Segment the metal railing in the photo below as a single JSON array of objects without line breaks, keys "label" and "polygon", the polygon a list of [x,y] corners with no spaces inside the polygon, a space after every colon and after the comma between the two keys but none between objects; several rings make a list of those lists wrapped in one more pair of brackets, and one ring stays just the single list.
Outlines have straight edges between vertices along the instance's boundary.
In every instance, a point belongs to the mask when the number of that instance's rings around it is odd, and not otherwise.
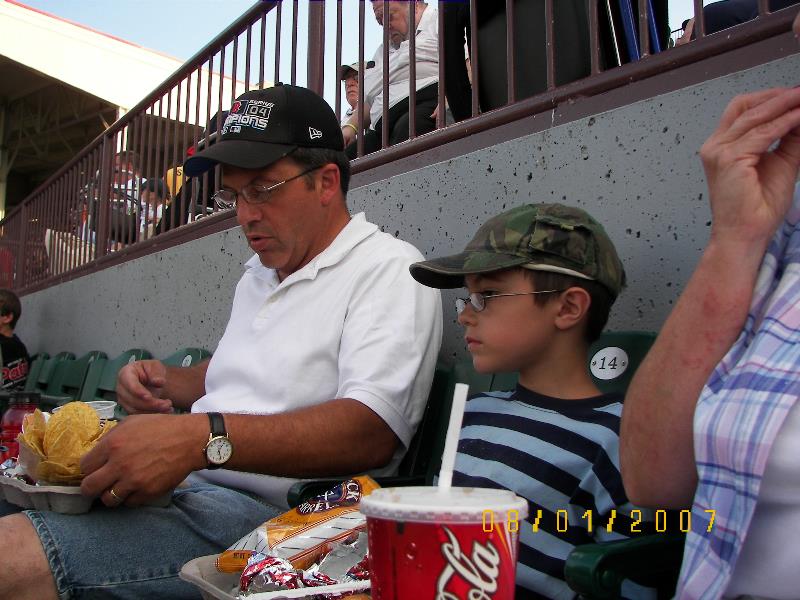
[{"label": "metal railing", "polygon": [[[473,84],[468,92],[468,116],[454,123],[444,108],[464,101],[442,85],[437,86],[438,109],[434,131],[420,135],[414,109],[409,111],[407,140],[389,147],[391,95],[389,89],[394,51],[390,28],[383,27],[382,46],[374,54],[378,72],[365,75],[367,15],[379,22],[390,23],[392,4],[405,6],[408,32],[419,28],[412,2],[348,3],[349,13],[342,1],[260,1],[39,187],[0,222],[0,287],[13,287],[23,294],[233,225],[232,212],[216,210],[209,198],[220,182],[219,168],[199,178],[185,179],[179,169],[187,154],[214,142],[226,110],[240,93],[280,80],[305,85],[328,97],[338,116],[342,114],[343,99],[338,72],[345,46],[343,31],[357,21],[359,105],[365,107],[371,99],[382,95],[377,152],[364,156],[365,111],[355,111],[359,134],[352,148],[355,173],[550,109],[570,98],[593,95],[666,72],[671,69],[788,31],[796,9],[769,13],[767,0],[758,0],[759,18],[723,36],[705,36],[701,0],[695,0],[696,40],[680,47],[668,48],[669,28],[666,22],[654,26],[650,0],[640,0],[625,23],[613,9],[629,0],[577,0],[575,4],[587,5],[584,41],[583,73],[564,76],[559,8],[555,0],[535,0],[544,14],[544,37],[533,42],[542,46],[544,69],[537,74],[539,89],[530,90],[517,43],[521,31],[519,3],[506,0],[499,18],[506,38],[503,46],[505,99],[499,103],[484,93],[487,85],[496,85],[491,66],[497,57],[485,56],[487,29],[478,2],[438,4],[438,82],[448,81],[448,68],[467,68]],[[418,92],[416,34],[407,38],[409,64],[406,73],[408,106],[415,107]],[[467,27],[471,32],[467,62],[458,63],[444,43],[464,34]],[[166,202],[159,186],[146,183],[161,179],[170,191]],[[305,43],[297,41],[305,20]],[[454,7],[461,11],[460,20],[452,19]],[[326,23],[334,34],[326,38]],[[305,74],[297,71],[305,59]]]}]

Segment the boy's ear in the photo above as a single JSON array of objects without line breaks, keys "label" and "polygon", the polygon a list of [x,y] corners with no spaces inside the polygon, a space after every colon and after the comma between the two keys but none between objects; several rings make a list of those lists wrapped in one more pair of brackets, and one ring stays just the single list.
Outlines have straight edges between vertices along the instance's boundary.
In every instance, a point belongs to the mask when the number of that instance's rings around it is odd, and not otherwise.
[{"label": "boy's ear", "polygon": [[582,323],[589,309],[591,302],[591,296],[585,289],[578,287],[571,287],[564,291],[559,298],[560,308],[556,316],[555,323],[556,327],[563,330],[567,330]]}]

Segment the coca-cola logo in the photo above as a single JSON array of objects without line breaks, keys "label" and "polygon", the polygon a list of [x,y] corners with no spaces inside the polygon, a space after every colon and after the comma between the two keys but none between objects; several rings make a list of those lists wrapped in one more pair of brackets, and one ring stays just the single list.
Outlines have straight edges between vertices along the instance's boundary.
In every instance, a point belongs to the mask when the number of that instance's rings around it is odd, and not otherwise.
[{"label": "coca-cola logo", "polygon": [[452,577],[458,576],[471,587],[466,597],[469,600],[490,600],[491,596],[497,591],[501,557],[494,545],[489,540],[484,544],[474,540],[470,557],[462,553],[458,539],[446,526],[441,526],[449,539],[449,543],[442,543],[441,552],[447,563],[437,581],[437,593],[436,600],[459,600],[459,596],[446,589]]}]

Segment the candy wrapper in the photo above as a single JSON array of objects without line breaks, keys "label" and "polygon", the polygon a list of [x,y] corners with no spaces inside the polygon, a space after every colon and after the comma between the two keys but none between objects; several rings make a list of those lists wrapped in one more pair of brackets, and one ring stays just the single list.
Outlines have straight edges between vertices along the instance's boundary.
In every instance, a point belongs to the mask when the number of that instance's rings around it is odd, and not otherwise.
[{"label": "candy wrapper", "polygon": [[[224,573],[241,573],[240,586],[241,597],[260,592],[322,586],[368,579],[366,531],[366,519],[359,511],[360,499],[379,487],[370,477],[360,476],[343,482],[332,489],[265,523],[222,553],[216,560],[217,570]],[[325,599],[334,600],[334,596],[326,595]]]},{"label": "candy wrapper", "polygon": [[[266,556],[257,553],[252,555],[240,578],[240,599],[256,593],[292,589],[309,588],[368,580],[369,576],[367,550],[367,535],[362,531],[352,539],[330,544],[331,548],[318,563],[313,564],[306,570],[295,569],[289,561],[272,556]],[[349,594],[317,594],[309,597],[321,600],[338,600],[349,596]]]}]

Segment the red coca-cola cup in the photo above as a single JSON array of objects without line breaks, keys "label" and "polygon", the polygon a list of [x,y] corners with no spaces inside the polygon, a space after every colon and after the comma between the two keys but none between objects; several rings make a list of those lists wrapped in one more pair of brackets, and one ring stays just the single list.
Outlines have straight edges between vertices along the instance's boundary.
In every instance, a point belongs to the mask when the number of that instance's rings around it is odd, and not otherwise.
[{"label": "red coca-cola cup", "polygon": [[409,487],[377,489],[361,500],[360,510],[367,517],[372,593],[373,600],[490,600],[512,600],[514,596],[519,526],[528,513],[527,502],[510,491],[480,488],[465,488]]}]

